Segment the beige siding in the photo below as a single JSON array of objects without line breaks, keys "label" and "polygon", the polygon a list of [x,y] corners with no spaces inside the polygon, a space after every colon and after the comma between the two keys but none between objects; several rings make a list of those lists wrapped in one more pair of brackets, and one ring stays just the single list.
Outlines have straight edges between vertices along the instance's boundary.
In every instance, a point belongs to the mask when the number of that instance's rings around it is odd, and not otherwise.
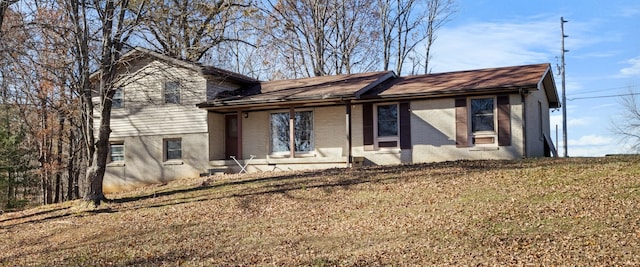
[{"label": "beige siding", "polygon": [[413,150],[412,156],[414,162],[433,162],[466,159],[516,159],[522,157],[522,107],[518,95],[510,95],[511,117],[511,146],[488,146],[456,147],[455,140],[455,115],[454,98],[414,101],[411,104],[412,116],[412,138]]},{"label": "beige siding", "polygon": [[243,157],[247,159],[252,155],[262,159],[266,158],[269,152],[270,124],[269,112],[248,112],[248,118],[242,118],[242,152]]},{"label": "beige siding", "polygon": [[[143,136],[119,138],[112,138],[112,141],[123,141],[125,148],[125,160],[121,163],[108,163],[103,184],[105,192],[113,192],[130,189],[141,185],[166,182],[175,179],[182,178],[197,177],[200,173],[204,172],[208,169],[207,152],[207,133],[201,133],[197,134],[164,135],[160,136]],[[162,160],[164,152],[163,141],[166,138],[181,138],[182,148],[182,160],[166,162]]]},{"label": "beige siding", "polygon": [[366,159],[365,164],[368,165],[390,165],[403,163],[403,156],[399,148],[387,148],[375,150],[365,150],[363,143],[363,112],[362,105],[354,105],[352,108],[352,115],[353,123],[352,121],[353,141],[353,157],[362,157]]},{"label": "beige siding", "polygon": [[[550,130],[549,107],[547,99],[544,90],[535,90],[526,96],[526,104],[527,144],[527,157],[540,157],[544,156],[544,138],[543,134],[550,138]],[[543,117],[539,117],[541,113]]]},{"label": "beige siding", "polygon": [[[195,133],[206,133],[207,129],[206,122],[206,111],[198,109],[195,105],[204,101],[206,80],[191,70],[170,66],[159,61],[153,61],[140,68],[130,76],[120,81],[124,96],[124,107],[112,109],[111,118],[112,138],[120,138],[130,136],[144,136],[168,134]],[[180,104],[164,104],[164,84],[168,81],[178,81],[180,85]],[[99,123],[99,114],[97,110],[95,124]],[[101,108],[98,103],[97,109]]]},{"label": "beige siding", "polygon": [[[296,111],[313,111],[313,118],[314,150],[307,155],[300,155],[300,157],[327,158],[343,158],[346,148],[346,133],[345,114],[344,107],[321,107],[323,108],[302,109]],[[279,159],[286,156],[275,156],[270,154],[270,117],[271,111],[262,111],[260,112],[250,112],[247,118],[242,118],[243,125],[242,130],[243,136],[243,158],[249,158],[252,154],[259,158]],[[272,112],[288,112],[288,110],[276,110]]]},{"label": "beige siding", "polygon": [[[288,112],[288,109],[270,111],[250,112],[247,118],[242,117],[243,159],[242,163],[247,162],[251,155],[255,156],[247,168],[250,171],[294,170],[317,169],[346,166],[346,133],[345,106],[336,107],[306,108],[298,111],[313,111],[314,143],[314,150],[308,153],[298,154],[292,159],[285,155],[273,155],[270,151],[270,113],[275,112]],[[232,167],[231,173],[239,170],[235,162],[220,157],[211,162],[213,168],[226,165]],[[220,120],[220,124],[224,128],[224,123]]]},{"label": "beige siding", "polygon": [[[204,102],[208,95],[214,95],[221,91],[238,88],[230,84],[217,81],[209,81],[202,77],[197,71],[185,68],[171,66],[163,62],[144,58],[138,60],[135,65],[129,66],[130,74],[126,74],[117,82],[123,90],[124,100],[124,107],[112,109],[110,141],[123,141],[125,146],[125,163],[113,163],[108,165],[104,183],[105,191],[110,192],[126,189],[145,184],[164,182],[178,178],[194,177],[209,169],[209,159],[224,156],[223,132],[216,132],[212,127],[217,124],[225,125],[222,115],[208,115],[207,111],[197,108],[196,104]],[[183,159],[179,161],[165,162],[163,158],[163,142],[164,138],[182,138]],[[180,104],[165,104],[164,93],[164,84],[170,81],[177,81],[180,85]],[[100,105],[96,96],[96,110],[95,115],[99,116]],[[100,118],[96,116],[95,124],[97,127]],[[210,149],[208,144],[216,144]],[[212,132],[212,137],[207,133]]]}]

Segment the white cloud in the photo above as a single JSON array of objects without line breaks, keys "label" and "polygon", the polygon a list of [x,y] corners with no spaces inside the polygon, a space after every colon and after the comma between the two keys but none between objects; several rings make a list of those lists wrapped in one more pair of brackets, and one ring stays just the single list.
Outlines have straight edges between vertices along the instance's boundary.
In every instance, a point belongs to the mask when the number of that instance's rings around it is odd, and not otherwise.
[{"label": "white cloud", "polygon": [[[567,121],[567,125],[568,127],[572,127],[590,125],[592,124],[593,120],[592,118],[584,117],[580,118],[569,118]],[[563,122],[562,124],[563,119],[562,118],[562,114],[553,115],[553,112],[550,118],[550,125],[552,129],[555,129],[555,125],[559,125],[558,126],[561,131]]]},{"label": "white cloud", "polygon": [[592,123],[592,119],[588,118],[571,118],[567,120],[567,123],[568,127],[575,126],[582,126],[589,125]]},{"label": "white cloud", "polygon": [[557,114],[559,115],[551,115],[550,118],[550,124],[552,131],[555,129],[555,125],[558,125],[559,129],[562,129],[562,114]]},{"label": "white cloud", "polygon": [[626,62],[631,65],[631,66],[621,69],[619,73],[620,73],[621,76],[629,77],[630,76],[640,76],[640,57],[630,59]]},{"label": "white cloud", "polygon": [[549,20],[540,20],[531,22],[513,23],[475,23],[462,25],[451,28],[444,28],[439,32],[439,36],[433,47],[434,55],[431,65],[435,72],[503,66],[548,62],[553,58],[554,52],[558,50],[558,41],[549,41],[557,39],[557,22]]},{"label": "white cloud", "polygon": [[[454,26],[446,26],[438,31],[438,37],[433,46],[433,56],[430,66],[434,72],[440,72],[493,67],[549,62],[554,64],[554,73],[558,74],[555,64],[560,53],[559,22],[557,16],[543,16],[522,17],[515,21],[469,22]],[[601,22],[594,19],[590,21],[573,21],[569,24],[571,35],[566,39],[565,46],[577,55],[582,55],[581,49],[599,43],[622,37],[613,34],[599,35],[594,33]],[[597,53],[591,52],[590,57],[610,57],[614,52],[606,51]],[[573,83],[567,90],[577,90],[583,86]],[[425,47],[418,46],[419,51]],[[417,54],[424,54],[422,50]]]},{"label": "white cloud", "polygon": [[622,150],[619,146],[615,145],[608,146],[586,146],[574,147],[570,146],[568,149],[568,153],[570,157],[597,157],[604,156],[610,154],[621,154],[628,153],[628,151]]},{"label": "white cloud", "polygon": [[584,135],[586,136],[582,136],[578,139],[577,140],[573,139],[568,140],[568,144],[571,146],[597,146],[608,145],[616,143],[615,139],[610,137],[605,136],[593,135]]},{"label": "white cloud", "polygon": [[628,18],[633,17],[640,14],[640,7],[635,7],[625,6],[627,7],[622,7],[618,12],[618,14],[619,16]]},{"label": "white cloud", "polygon": [[568,142],[569,146],[568,148],[569,156],[603,156],[609,154],[614,154],[627,153],[630,151],[625,146],[621,146],[617,139],[608,136],[594,135],[586,135],[576,139],[569,139]]}]

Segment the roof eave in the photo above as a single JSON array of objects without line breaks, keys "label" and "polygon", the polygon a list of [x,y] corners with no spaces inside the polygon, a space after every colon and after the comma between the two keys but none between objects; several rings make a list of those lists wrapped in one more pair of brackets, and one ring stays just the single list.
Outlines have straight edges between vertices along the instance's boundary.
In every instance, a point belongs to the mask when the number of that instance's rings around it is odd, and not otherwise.
[{"label": "roof eave", "polygon": [[375,97],[371,97],[367,99],[373,99],[406,98],[439,98],[444,97],[465,96],[472,95],[493,94],[510,93],[519,92],[520,89],[527,88],[535,88],[535,85],[526,85],[524,86],[515,86],[496,88],[474,89],[464,89],[444,90],[429,92],[408,93],[400,94],[382,94]]},{"label": "roof eave", "polygon": [[549,108],[560,108],[561,106],[557,90],[555,86],[555,82],[552,71],[550,65],[549,65],[537,84],[538,89],[544,88],[545,94],[549,103]]},{"label": "roof eave", "polygon": [[217,100],[209,101],[197,104],[196,106],[203,109],[212,110],[217,108],[246,107],[255,105],[276,104],[282,104],[284,103],[294,105],[300,103],[305,103],[309,102],[314,103],[321,103],[340,102],[354,99],[353,95],[332,95],[331,97],[323,96],[304,97],[286,98],[273,98],[269,99],[249,100],[233,100],[226,98],[230,100]]}]

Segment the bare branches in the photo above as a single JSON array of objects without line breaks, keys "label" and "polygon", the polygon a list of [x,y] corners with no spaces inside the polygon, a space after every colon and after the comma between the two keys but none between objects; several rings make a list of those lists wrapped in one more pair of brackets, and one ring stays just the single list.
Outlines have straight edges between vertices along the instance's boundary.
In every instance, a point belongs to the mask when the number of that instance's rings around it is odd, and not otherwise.
[{"label": "bare branches", "polygon": [[2,28],[5,14],[10,5],[14,4],[15,3],[19,1],[17,0],[0,0],[0,38],[2,35]]},{"label": "bare branches", "polygon": [[437,32],[450,18],[453,13],[455,13],[454,0],[428,0],[428,4],[427,6],[428,12],[427,19],[426,40],[425,59],[424,73],[426,74],[430,73],[429,64],[432,56],[431,49],[433,44],[437,38]]},{"label": "bare branches", "polygon": [[251,10],[250,5],[239,0],[218,0],[214,2],[199,0],[180,0],[170,1],[148,0],[148,9],[141,21],[143,32],[140,37],[156,49],[161,51],[170,56],[195,62],[200,60],[209,50],[223,42],[232,42],[237,39],[228,37],[228,29],[242,20],[242,16]]},{"label": "bare branches", "polygon": [[[301,1],[287,0],[275,2],[266,1],[266,6],[262,8],[264,25],[261,29],[261,49],[270,52],[270,56],[281,73],[288,73],[283,76],[289,78],[341,74],[366,71],[375,69],[376,56],[374,52],[376,48],[375,41],[377,26],[375,19],[371,14],[375,12],[375,3],[371,0],[353,0],[347,1],[325,0],[307,0]],[[284,65],[277,66],[278,62]]]},{"label": "bare branches", "polygon": [[621,98],[619,102],[621,107],[622,111],[616,121],[612,121],[611,126],[611,131],[622,138],[626,143],[630,145],[631,149],[637,152],[640,152],[640,100],[637,96],[638,94],[632,89],[630,89],[630,93]]}]

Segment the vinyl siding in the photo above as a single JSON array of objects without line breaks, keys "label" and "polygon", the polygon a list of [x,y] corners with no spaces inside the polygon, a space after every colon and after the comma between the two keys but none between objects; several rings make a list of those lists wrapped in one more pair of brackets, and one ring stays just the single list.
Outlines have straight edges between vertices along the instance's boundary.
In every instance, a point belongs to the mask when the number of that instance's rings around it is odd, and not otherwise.
[{"label": "vinyl siding", "polygon": [[[131,136],[145,136],[175,134],[207,133],[207,112],[196,107],[198,103],[204,102],[208,96],[212,97],[222,91],[236,89],[233,85],[215,80],[207,80],[194,70],[172,66],[160,61],[150,61],[140,60],[141,66],[133,66],[129,70],[134,70],[131,75],[124,77],[119,83],[123,89],[124,108],[112,109],[111,126],[112,130],[111,137],[116,138]],[[164,97],[164,83],[175,81],[180,82],[180,104],[165,104]],[[100,112],[96,110],[95,126],[98,126]],[[94,98],[96,105],[99,98]],[[99,104],[95,108],[100,109]]]}]

